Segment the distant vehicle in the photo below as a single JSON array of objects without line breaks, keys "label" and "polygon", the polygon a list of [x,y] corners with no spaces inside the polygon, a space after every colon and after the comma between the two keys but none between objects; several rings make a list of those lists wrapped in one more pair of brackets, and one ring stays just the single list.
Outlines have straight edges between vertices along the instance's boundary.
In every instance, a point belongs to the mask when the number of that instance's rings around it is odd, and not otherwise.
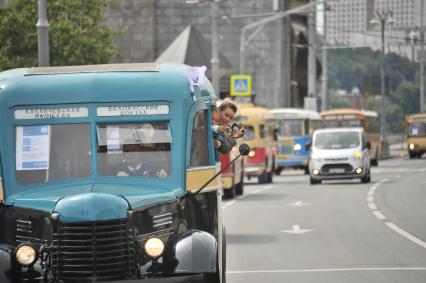
[{"label": "distant vehicle", "polygon": [[406,140],[408,148],[409,157],[412,159],[418,157],[416,158],[420,158],[426,151],[426,113],[424,112],[422,113],[418,113],[410,115],[406,118],[407,124],[407,136]]},{"label": "distant vehicle", "polygon": [[253,177],[257,177],[259,183],[272,183],[273,179],[274,167],[276,155],[275,123],[273,119],[272,114],[267,108],[254,105],[250,103],[245,104],[238,104],[238,117],[236,120],[237,123],[243,125],[245,129],[245,133],[242,140],[249,145],[251,149],[249,155],[245,157],[244,168],[245,175],[249,178]]},{"label": "distant vehicle", "polygon": [[322,180],[339,179],[347,179],[360,178],[362,183],[369,183],[371,179],[370,172],[370,159],[368,151],[371,146],[362,128],[332,128],[316,130],[313,135],[313,142],[311,146],[311,155],[309,164],[310,176],[310,184],[320,184]]},{"label": "distant vehicle", "polygon": [[309,174],[309,168],[308,164],[309,158],[309,152],[306,148],[306,145],[311,143],[313,131],[319,128],[321,123],[321,117],[318,112],[301,109],[289,108],[280,108],[276,109],[271,109],[272,114],[277,124],[277,155],[275,165],[276,174],[280,174],[284,168],[295,168],[305,170],[305,174]]},{"label": "distant vehicle", "polygon": [[321,112],[320,114],[323,119],[323,127],[327,128],[340,127],[362,127],[367,135],[368,140],[371,144],[371,148],[369,153],[371,157],[371,166],[377,166],[380,158],[381,147],[380,142],[380,125],[377,112],[371,111],[347,108],[343,108],[341,109],[334,109]]}]

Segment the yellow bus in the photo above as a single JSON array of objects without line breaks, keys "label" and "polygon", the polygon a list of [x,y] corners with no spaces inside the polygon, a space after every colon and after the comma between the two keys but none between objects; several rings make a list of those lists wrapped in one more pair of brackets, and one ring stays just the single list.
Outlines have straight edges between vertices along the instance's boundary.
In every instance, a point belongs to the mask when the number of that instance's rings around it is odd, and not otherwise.
[{"label": "yellow bus", "polygon": [[250,103],[246,103],[242,104],[238,104],[238,117],[234,120],[243,125],[245,129],[245,133],[242,140],[249,145],[251,149],[249,155],[245,157],[245,161],[244,168],[245,174],[248,178],[257,177],[259,183],[272,183],[277,149],[276,150],[275,123],[272,114],[267,108],[254,105]]},{"label": "yellow bus", "polygon": [[368,141],[371,143],[370,155],[371,157],[371,165],[377,166],[381,151],[380,146],[380,125],[377,112],[373,111],[362,110],[349,108],[342,108],[340,109],[333,109],[321,112],[320,114],[323,120],[323,127],[362,127],[367,134]]},{"label": "yellow bus", "polygon": [[426,152],[426,112],[418,113],[410,115],[406,118],[407,126],[407,136],[406,140],[408,148],[409,157],[412,159],[418,157],[416,158],[421,158],[422,154]]}]

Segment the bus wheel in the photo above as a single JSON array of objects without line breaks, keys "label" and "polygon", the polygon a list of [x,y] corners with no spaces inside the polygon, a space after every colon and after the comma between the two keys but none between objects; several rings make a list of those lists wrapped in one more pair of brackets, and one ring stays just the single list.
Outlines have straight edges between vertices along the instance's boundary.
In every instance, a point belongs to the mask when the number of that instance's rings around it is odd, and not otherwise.
[{"label": "bus wheel", "polygon": [[409,157],[410,159],[414,159],[416,156],[417,155],[413,152],[409,152]]},{"label": "bus wheel", "polygon": [[265,172],[261,174],[258,177],[258,182],[259,184],[263,184],[267,183],[267,172]]},{"label": "bus wheel", "polygon": [[230,189],[226,189],[222,190],[224,191],[224,198],[227,199],[233,199],[235,196],[235,185],[233,185]]},{"label": "bus wheel", "polygon": [[305,168],[304,166],[304,174],[306,175],[310,174],[309,167],[310,166],[306,166]]},{"label": "bus wheel", "polygon": [[267,178],[266,176],[267,183],[273,183],[273,173],[272,171],[267,173],[266,174]]},{"label": "bus wheel", "polygon": [[283,167],[277,167],[279,168],[275,169],[275,173],[276,175],[280,175],[283,169]]},{"label": "bus wheel", "polygon": [[243,173],[241,173],[241,176],[240,183],[238,183],[235,187],[236,196],[237,195],[243,195],[244,191]]}]

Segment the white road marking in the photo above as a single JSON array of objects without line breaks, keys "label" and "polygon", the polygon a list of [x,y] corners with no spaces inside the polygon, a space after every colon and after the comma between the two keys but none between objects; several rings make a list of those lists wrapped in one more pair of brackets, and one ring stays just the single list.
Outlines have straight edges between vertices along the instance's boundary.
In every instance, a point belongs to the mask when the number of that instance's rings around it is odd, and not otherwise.
[{"label": "white road marking", "polygon": [[292,225],[292,230],[282,230],[279,232],[294,234],[301,234],[313,231],[313,229],[301,229],[299,225]]},{"label": "white road marking", "polygon": [[250,193],[250,194],[254,194],[258,193],[262,191],[263,190],[260,189],[256,190]]},{"label": "white road marking", "polygon": [[377,183],[370,188],[368,193],[367,202],[372,212],[379,220],[384,221],[384,224],[389,228],[407,239],[420,246],[424,248],[426,248],[426,242],[418,238],[413,235],[402,229],[391,221],[386,221],[386,217],[378,208],[377,210],[377,206],[374,202],[374,193],[372,198],[370,192],[375,192],[376,189],[381,185],[388,181],[388,179],[383,179],[383,180],[378,183]]},{"label": "white road marking", "polygon": [[326,272],[342,272],[365,271],[414,271],[418,270],[421,271],[426,270],[426,267],[376,267],[371,268],[346,268],[324,269],[293,269],[271,270],[258,270],[236,271],[227,271],[226,274],[245,274],[266,273],[303,273]]},{"label": "white road marking", "polygon": [[391,229],[408,239],[413,242],[423,247],[424,248],[426,248],[426,242],[423,241],[419,239],[402,229],[398,227],[398,226],[391,222],[385,222],[385,226],[386,225]]},{"label": "white road marking", "polygon": [[305,203],[302,201],[297,201],[297,202],[289,204],[287,205],[289,206],[293,206],[297,207],[309,205],[309,203]]},{"label": "white road marking", "polygon": [[264,190],[266,190],[270,189],[274,187],[274,185],[267,185],[261,188]]}]

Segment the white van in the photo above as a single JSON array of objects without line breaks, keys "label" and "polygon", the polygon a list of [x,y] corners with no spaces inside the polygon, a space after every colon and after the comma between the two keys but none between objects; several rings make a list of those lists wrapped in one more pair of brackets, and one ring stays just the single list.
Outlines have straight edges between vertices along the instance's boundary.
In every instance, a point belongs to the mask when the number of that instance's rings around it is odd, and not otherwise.
[{"label": "white van", "polygon": [[347,179],[360,178],[362,183],[369,183],[371,179],[370,172],[370,161],[369,150],[371,146],[362,128],[329,128],[314,131],[311,149],[311,153],[309,162],[310,180],[310,184],[319,184],[322,180],[339,179]]}]

